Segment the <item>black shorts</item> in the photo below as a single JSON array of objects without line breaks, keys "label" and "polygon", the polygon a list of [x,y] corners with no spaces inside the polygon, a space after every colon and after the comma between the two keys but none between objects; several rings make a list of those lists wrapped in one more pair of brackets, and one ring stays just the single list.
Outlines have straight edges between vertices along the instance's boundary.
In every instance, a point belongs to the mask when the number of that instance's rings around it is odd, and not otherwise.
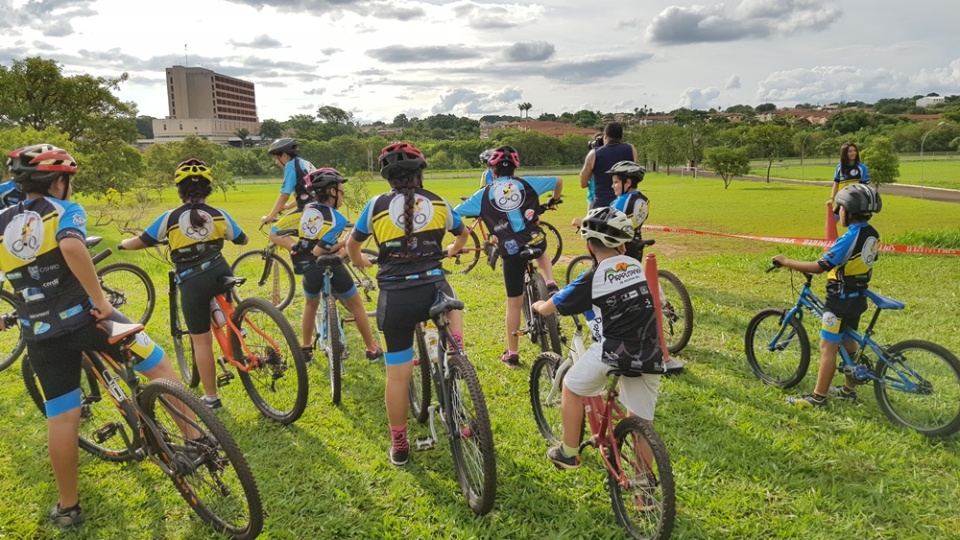
[{"label": "black shorts", "polygon": [[[502,256],[503,264],[503,275],[507,298],[515,298],[523,295],[524,291],[524,277],[526,270],[527,261],[523,258],[519,256]],[[528,246],[546,251],[547,245],[545,237],[542,241],[532,244],[528,244]]]},{"label": "black shorts", "polygon": [[[345,299],[352,297],[355,292],[355,285],[348,269],[341,264],[332,267],[331,286],[333,291],[338,298]],[[323,279],[325,266],[316,264],[312,264],[305,269],[302,275],[302,285],[305,296],[309,299],[319,298],[323,285]]]},{"label": "black shorts", "polygon": [[436,302],[438,290],[451,297],[456,297],[447,281],[443,280],[418,286],[397,290],[380,290],[377,309],[377,324],[383,334],[387,352],[403,351],[413,347],[415,326],[420,322],[426,321],[429,317],[429,309]]},{"label": "black shorts", "polygon": [[838,343],[842,340],[841,336],[844,328],[848,328],[853,331],[857,331],[861,316],[867,309],[866,297],[862,295],[858,297],[843,299],[828,296],[825,306],[824,315],[822,320],[821,337],[827,341]]},{"label": "black shorts", "polygon": [[211,311],[210,302],[217,295],[230,289],[221,285],[223,277],[233,275],[232,271],[225,259],[221,258],[212,265],[179,284],[179,299],[185,323],[190,334],[203,334],[211,330]]}]

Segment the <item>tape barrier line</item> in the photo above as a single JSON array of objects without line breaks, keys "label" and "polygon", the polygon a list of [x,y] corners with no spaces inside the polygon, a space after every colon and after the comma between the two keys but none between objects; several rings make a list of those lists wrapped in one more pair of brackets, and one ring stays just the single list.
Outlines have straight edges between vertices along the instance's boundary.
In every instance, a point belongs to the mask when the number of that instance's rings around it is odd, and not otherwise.
[{"label": "tape barrier line", "polygon": [[[835,242],[819,239],[813,239],[790,237],[758,236],[720,233],[673,227],[650,225],[644,224],[643,229],[662,232],[710,236],[762,241],[785,244],[828,248]],[[960,249],[953,249],[935,248],[894,244],[880,244],[879,251],[885,253],[897,253],[931,255],[960,256]]]}]

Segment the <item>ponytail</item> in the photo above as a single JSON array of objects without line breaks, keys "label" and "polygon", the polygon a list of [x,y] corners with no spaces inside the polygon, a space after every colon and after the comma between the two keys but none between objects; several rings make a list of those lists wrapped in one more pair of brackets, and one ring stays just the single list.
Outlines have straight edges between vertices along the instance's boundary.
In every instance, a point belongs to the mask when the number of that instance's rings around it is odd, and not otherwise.
[{"label": "ponytail", "polygon": [[192,226],[196,227],[200,227],[206,224],[204,216],[200,214],[197,207],[205,202],[206,197],[212,193],[212,187],[210,183],[206,181],[201,181],[189,182],[185,181],[178,184],[178,193],[182,202],[190,206],[190,221]]},{"label": "ponytail", "polygon": [[404,197],[404,232],[407,248],[408,250],[412,249],[413,244],[414,222],[414,212],[416,201],[416,188],[422,187],[422,174],[418,172],[417,173],[400,178],[390,180],[390,184],[397,193]]}]

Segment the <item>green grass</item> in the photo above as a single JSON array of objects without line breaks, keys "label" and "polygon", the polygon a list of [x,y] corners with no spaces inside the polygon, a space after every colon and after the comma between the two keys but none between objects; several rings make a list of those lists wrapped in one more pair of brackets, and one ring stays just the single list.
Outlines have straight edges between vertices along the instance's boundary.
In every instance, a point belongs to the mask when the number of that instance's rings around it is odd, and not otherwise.
[{"label": "green grass", "polygon": [[[675,538],[715,539],[960,538],[960,445],[957,438],[932,441],[891,424],[880,412],[868,387],[856,404],[832,402],[826,411],[796,411],[785,407],[782,391],[761,385],[748,369],[743,352],[743,331],[756,310],[793,302],[788,272],[763,273],[774,253],[813,260],[820,251],[751,241],[650,232],[658,262],[682,278],[693,299],[696,316],[693,339],[682,355],[690,371],[663,382],[656,423],[671,455],[677,483],[678,511]],[[498,498],[493,513],[476,518],[460,496],[446,443],[427,453],[415,453],[408,468],[396,469],[386,460],[389,442],[383,403],[384,367],[363,360],[355,330],[341,408],[331,406],[324,365],[310,366],[311,396],[307,412],[294,426],[282,427],[259,416],[238,382],[223,389],[226,408],[220,415],[240,444],[257,477],[267,515],[263,538],[613,538],[625,538],[611,512],[602,465],[593,450],[586,450],[583,469],[560,473],[543,458],[547,448],[532,419],[527,391],[529,368],[537,352],[530,342],[521,342],[523,369],[508,371],[496,360],[503,347],[503,291],[500,275],[481,264],[468,275],[452,277],[451,284],[466,303],[466,345],[482,382],[491,414],[498,460]],[[821,237],[824,195],[822,187],[736,182],[726,191],[719,180],[650,174],[642,186],[652,200],[650,223],[733,233]],[[156,467],[148,463],[117,466],[80,455],[80,490],[88,520],[83,529],[69,538],[207,538],[211,535]],[[0,375],[0,538],[59,538],[44,516],[57,495],[46,456],[46,427],[23,389],[18,365]],[[876,338],[883,344],[910,338],[928,339],[960,352],[960,262],[959,258],[883,255],[876,264],[873,289],[908,303],[905,311],[882,314]],[[885,195],[884,211],[874,220],[884,239],[960,228],[960,214],[952,205]],[[276,184],[213,196],[211,203],[226,207],[259,244],[255,223],[273,202]],[[585,210],[584,193],[567,177],[566,204],[544,217],[564,231],[567,256],[585,251],[568,221]],[[166,294],[165,267],[141,254],[121,253],[115,257],[137,262],[152,272],[160,295]],[[166,300],[162,296],[148,331],[165,344]],[[462,181],[431,181],[428,186],[453,200],[464,192]],[[96,229],[112,246],[120,236],[111,228]],[[811,391],[815,374],[810,373],[796,391]],[[411,436],[422,437],[427,430],[411,424]],[[296,306],[286,313],[297,323]],[[816,291],[822,292],[823,278],[816,279]],[[372,194],[385,185],[373,182]]]},{"label": "green grass", "polygon": [[[926,157],[922,163],[916,156],[902,156],[900,164],[900,173],[897,183],[930,187],[953,189],[960,189],[960,159],[953,157],[948,159]],[[798,160],[794,159],[774,163],[770,173],[771,177],[818,181],[832,181],[836,167],[836,162],[827,163],[819,157],[816,161],[806,160],[802,168]],[[766,178],[767,162],[753,161],[749,174]]]}]

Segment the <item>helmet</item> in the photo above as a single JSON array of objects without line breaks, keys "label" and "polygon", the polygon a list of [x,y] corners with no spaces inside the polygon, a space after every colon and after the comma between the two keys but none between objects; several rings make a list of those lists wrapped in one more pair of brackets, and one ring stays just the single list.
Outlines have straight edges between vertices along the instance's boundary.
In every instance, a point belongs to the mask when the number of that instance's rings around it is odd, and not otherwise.
[{"label": "helmet", "polygon": [[[391,173],[397,171],[401,173],[411,174],[427,167],[427,162],[422,152],[410,143],[400,142],[384,147],[378,160],[381,176],[386,179],[390,179]],[[395,177],[405,175],[403,174],[392,174]]]},{"label": "helmet", "polygon": [[841,190],[835,197],[835,213],[838,213],[840,207],[844,207],[848,213],[853,215],[860,214],[870,214],[880,212],[882,206],[882,202],[879,193],[873,188],[865,184],[858,183],[849,186]]},{"label": "helmet", "polygon": [[510,146],[501,146],[494,150],[489,160],[488,165],[492,167],[496,166],[506,159],[508,167],[511,163],[514,169],[520,166],[520,162],[518,154],[514,148]]},{"label": "helmet", "polygon": [[633,225],[629,217],[621,211],[608,207],[592,209],[581,223],[580,230],[581,237],[587,240],[592,239],[597,239],[609,248],[615,248],[635,238]]},{"label": "helmet", "polygon": [[595,149],[603,146],[604,142],[603,141],[603,132],[596,134],[588,143],[588,149]]},{"label": "helmet", "polygon": [[294,138],[282,138],[274,141],[269,147],[268,152],[271,155],[278,156],[285,153],[291,156],[297,156],[299,152],[299,144]]},{"label": "helmet", "polygon": [[304,177],[304,183],[307,190],[312,191],[320,191],[334,185],[349,181],[339,173],[335,168],[325,167],[312,171]]},{"label": "helmet", "polygon": [[643,180],[645,173],[645,168],[632,161],[624,160],[625,161],[620,161],[613,165],[610,170],[606,171],[606,174],[617,175],[633,179],[635,180],[634,184],[638,183]]},{"label": "helmet", "polygon": [[64,150],[49,144],[43,143],[25,147],[8,154],[8,166],[13,173],[17,182],[25,182],[45,184],[51,183],[62,175],[72,175],[77,173],[77,164],[73,157]]},{"label": "helmet", "polygon": [[479,156],[480,161],[483,165],[487,165],[494,152],[494,149],[489,149],[482,152]]},{"label": "helmet", "polygon": [[192,158],[182,162],[178,165],[174,175],[175,184],[178,185],[185,180],[190,180],[194,182],[202,180],[212,183],[213,178],[210,170],[202,160]]}]

